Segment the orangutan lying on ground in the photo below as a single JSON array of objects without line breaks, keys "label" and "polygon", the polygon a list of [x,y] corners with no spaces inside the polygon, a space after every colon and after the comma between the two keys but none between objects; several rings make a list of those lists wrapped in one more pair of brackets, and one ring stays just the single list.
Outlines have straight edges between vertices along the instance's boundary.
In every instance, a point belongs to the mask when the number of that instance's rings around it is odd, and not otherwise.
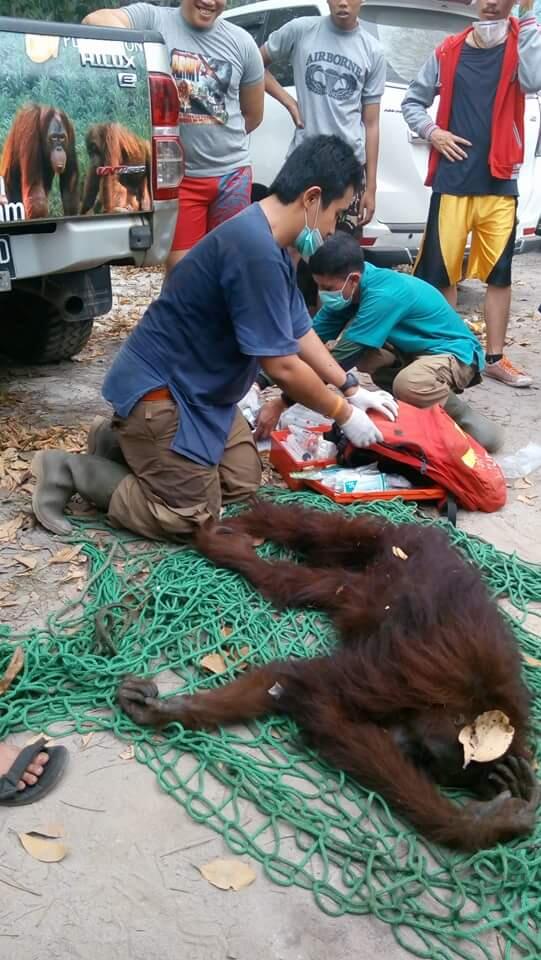
[{"label": "orangutan lying on ground", "polygon": [[[541,789],[529,763],[526,742],[528,726],[528,694],[522,682],[520,656],[513,636],[488,592],[478,570],[459,555],[440,528],[410,524],[397,526],[366,515],[350,519],[344,515],[262,503],[231,520],[201,529],[196,540],[197,548],[215,563],[242,573],[263,596],[279,607],[310,607],[329,612],[342,643],[327,656],[275,662],[254,669],[218,689],[160,701],[154,682],[127,678],[119,691],[120,706],[138,723],[161,727],[176,720],[189,729],[211,728],[276,712],[289,714],[300,725],[309,743],[328,761],[358,780],[362,786],[380,793],[397,812],[431,840],[470,852],[532,832]],[[515,730],[510,748],[498,761],[465,763],[458,733],[485,711],[502,710]],[[305,562],[266,562],[255,554],[252,538],[269,538],[301,553]],[[460,806],[442,795],[435,784],[465,788],[484,799]]]}]

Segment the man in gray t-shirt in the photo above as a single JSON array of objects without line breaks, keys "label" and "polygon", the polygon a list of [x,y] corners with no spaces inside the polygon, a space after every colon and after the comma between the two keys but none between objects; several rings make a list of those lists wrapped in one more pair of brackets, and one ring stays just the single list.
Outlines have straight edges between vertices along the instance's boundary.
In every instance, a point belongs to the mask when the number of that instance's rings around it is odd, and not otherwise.
[{"label": "man in gray t-shirt", "polygon": [[219,17],[225,6],[225,0],[213,0],[212,4],[190,0],[183,0],[180,8],[154,6],[149,3],[135,3],[118,10],[100,10],[89,15],[84,22],[96,25],[117,26],[141,30],[156,30],[162,34],[169,50],[171,70],[179,91],[179,120],[186,161],[186,173],[179,191],[180,210],[168,265],[169,269],[209,231],[248,205],[251,199],[251,171],[247,136],[262,120],[264,88],[262,59],[254,41],[245,30]]},{"label": "man in gray t-shirt", "polygon": [[330,12],[328,17],[301,17],[291,20],[270,35],[261,50],[265,67],[284,59],[292,61],[297,100],[293,99],[267,69],[265,76],[265,90],[288,109],[297,128],[289,150],[300,144],[303,137],[321,134],[337,134],[349,143],[365,168],[366,186],[359,204],[358,226],[370,221],[375,210],[376,176],[379,142],[379,111],[385,83],[385,60],[381,46],[361,25],[358,18],[362,0],[328,0]]}]

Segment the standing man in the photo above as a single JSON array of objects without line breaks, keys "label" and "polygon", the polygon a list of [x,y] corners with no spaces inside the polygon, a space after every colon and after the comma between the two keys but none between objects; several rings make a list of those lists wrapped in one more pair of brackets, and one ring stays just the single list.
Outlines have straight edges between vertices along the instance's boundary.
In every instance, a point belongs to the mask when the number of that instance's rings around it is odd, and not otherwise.
[{"label": "standing man", "polygon": [[261,51],[265,67],[286,58],[292,60],[297,99],[292,98],[267,69],[265,73],[265,90],[289,110],[296,128],[290,151],[307,137],[322,134],[337,134],[352,146],[358,160],[365,170],[363,189],[347,213],[347,220],[351,228],[360,233],[363,225],[372,219],[375,209],[377,163],[378,159],[380,102],[384,91],[386,67],[381,45],[361,25],[358,19],[362,0],[328,0],[330,16],[299,17],[291,20],[269,36]]},{"label": "standing man", "polygon": [[218,519],[222,504],[249,497],[260,485],[261,465],[250,429],[236,406],[254,382],[260,367],[293,398],[338,423],[354,446],[366,446],[382,438],[365,411],[375,407],[393,420],[397,407],[388,393],[371,393],[345,381],[344,372],[311,328],[311,320],[298,289],[291,260],[285,248],[295,246],[302,258],[309,258],[335,228],[337,216],[349,206],[361,180],[361,168],[351,148],[337,137],[308,138],[291,154],[270,189],[270,195],[212,231],[171,272],[158,299],[149,308],[121,348],[105,380],[103,393],[114,409],[113,427],[125,462],[119,463],[111,444],[111,430],[104,423],[91,441],[92,456],[41,450],[32,461],[37,483],[32,504],[41,525],[58,534],[70,533],[71,525],[62,514],[75,491],[106,511],[112,523],[152,539],[183,537],[210,518]]},{"label": "standing man", "polygon": [[[452,306],[456,306],[456,285],[462,277],[462,266],[469,233],[472,239],[466,276],[486,282],[485,316],[487,329],[486,375],[514,387],[530,387],[532,378],[515,367],[504,354],[505,334],[508,326],[511,295],[511,267],[514,248],[518,190],[517,177],[524,155],[524,95],[541,90],[541,35],[532,12],[532,0],[523,0],[519,20],[509,16],[514,0],[476,0],[478,20],[459,35],[448,37],[436,50],[410,86],[401,107],[408,126],[431,143],[427,183],[433,190],[425,236],[414,274],[440,288]],[[440,98],[435,124],[426,110],[439,94]]]},{"label": "standing man", "polygon": [[208,232],[249,205],[251,201],[252,173],[249,158],[248,134],[262,122],[264,97],[263,64],[255,42],[245,30],[219,17],[225,6],[225,0],[182,0],[180,8],[154,6],[148,3],[136,3],[117,10],[103,9],[88,15],[83,22],[87,24],[159,31],[164,38],[170,53],[171,70],[179,91],[179,120],[186,162],[186,172],[179,190],[179,214],[167,267],[168,271]]}]

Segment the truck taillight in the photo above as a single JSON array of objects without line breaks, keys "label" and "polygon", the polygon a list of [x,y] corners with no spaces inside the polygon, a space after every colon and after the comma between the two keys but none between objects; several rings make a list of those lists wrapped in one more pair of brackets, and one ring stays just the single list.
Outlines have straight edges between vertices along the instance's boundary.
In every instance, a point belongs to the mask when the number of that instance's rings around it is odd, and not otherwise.
[{"label": "truck taillight", "polygon": [[152,141],[153,147],[153,195],[155,200],[175,199],[178,195],[178,189],[184,173],[184,156],[179,137],[169,136],[155,136]]},{"label": "truck taillight", "polygon": [[177,126],[179,114],[179,100],[177,87],[171,76],[165,74],[149,73],[152,123],[153,126]]}]

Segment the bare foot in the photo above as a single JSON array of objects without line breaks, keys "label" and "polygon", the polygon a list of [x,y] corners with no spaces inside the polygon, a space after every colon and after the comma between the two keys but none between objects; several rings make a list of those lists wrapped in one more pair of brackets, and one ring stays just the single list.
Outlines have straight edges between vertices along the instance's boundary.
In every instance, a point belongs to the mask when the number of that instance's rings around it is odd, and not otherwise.
[{"label": "bare foot", "polygon": [[[37,783],[39,776],[43,773],[44,765],[49,761],[49,755],[44,752],[40,752],[35,758],[33,762],[29,764],[22,778],[17,785],[17,790],[24,790],[27,785],[31,786]],[[0,776],[6,774],[20,753],[20,749],[5,743],[0,743]]]}]

